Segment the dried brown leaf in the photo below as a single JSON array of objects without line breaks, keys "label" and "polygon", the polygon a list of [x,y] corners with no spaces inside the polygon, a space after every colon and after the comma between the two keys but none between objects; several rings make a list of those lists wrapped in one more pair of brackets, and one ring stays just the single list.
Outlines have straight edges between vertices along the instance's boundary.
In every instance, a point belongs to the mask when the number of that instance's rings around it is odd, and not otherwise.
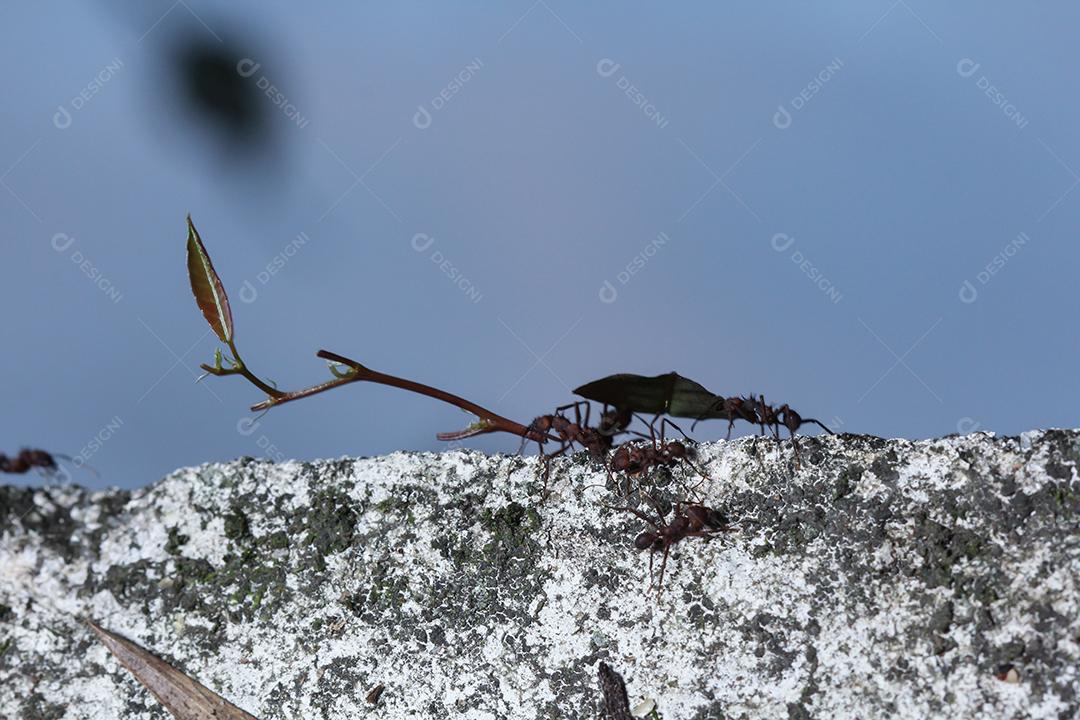
[{"label": "dried brown leaf", "polygon": [[88,625],[104,645],[133,676],[150,691],[171,714],[179,720],[257,720],[254,716],[236,707],[203,685],[134,643],[101,627],[92,621],[86,620]]}]

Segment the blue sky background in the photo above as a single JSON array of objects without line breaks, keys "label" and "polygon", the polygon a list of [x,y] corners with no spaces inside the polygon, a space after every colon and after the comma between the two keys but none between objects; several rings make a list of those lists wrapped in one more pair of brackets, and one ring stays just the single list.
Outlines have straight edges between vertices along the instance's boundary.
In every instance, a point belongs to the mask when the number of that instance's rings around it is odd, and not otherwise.
[{"label": "blue sky background", "polygon": [[[239,348],[253,369],[292,389],[327,377],[314,351],[327,347],[381,370],[441,386],[523,422],[573,398],[568,389],[611,372],[679,372],[722,394],[760,392],[847,431],[914,438],[981,429],[1011,434],[1038,427],[1074,425],[1079,404],[1075,226],[1080,218],[1080,103],[1075,84],[1078,6],[925,2],[582,4],[546,0],[495,4],[166,2],[6,4],[0,11],[6,84],[0,147],[4,337],[0,451],[27,445],[85,457],[103,476],[74,475],[83,484],[142,486],[178,466],[245,455],[309,458],[440,448],[433,435],[468,423],[460,410],[386,388],[358,385],[270,412],[249,435],[237,430],[260,393],[239,379],[193,380],[216,346],[190,295],[184,265],[184,215],[191,212],[232,296]],[[181,36],[238,45],[261,66],[247,81],[280,88],[286,110],[261,95],[279,144],[258,162],[188,118],[166,69],[170,50]],[[305,239],[265,283],[258,275],[302,233]],[[487,450],[517,450],[514,437],[488,436],[469,444]],[[475,291],[457,286],[433,259],[448,261]],[[723,422],[698,428],[701,439],[723,436]],[[107,77],[87,101],[72,101],[100,77]],[[246,280],[258,293],[250,304],[238,297]],[[420,106],[431,115],[427,128],[413,122]]]}]

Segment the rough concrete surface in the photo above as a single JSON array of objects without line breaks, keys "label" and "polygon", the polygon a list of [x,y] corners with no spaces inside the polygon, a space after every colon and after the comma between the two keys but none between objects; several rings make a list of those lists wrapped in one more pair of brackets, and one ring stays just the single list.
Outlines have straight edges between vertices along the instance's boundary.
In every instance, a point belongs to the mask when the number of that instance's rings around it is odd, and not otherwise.
[{"label": "rough concrete surface", "polygon": [[[649,591],[648,553],[632,548],[642,520],[602,506],[624,504],[604,473],[582,455],[554,462],[548,499],[541,503],[537,460],[461,451],[280,465],[251,459],[181,470],[138,492],[90,492],[76,487],[0,488],[0,717],[45,719],[169,717],[77,620],[85,616],[155,652],[262,720],[325,718],[596,718],[602,715],[595,668],[604,660],[625,677],[631,704],[651,698],[663,720],[730,718],[1066,718],[1080,712],[1080,479],[1080,431],[1054,430],[1000,438],[986,433],[915,442],[850,435],[801,439],[802,465],[796,469],[790,444],[752,438],[701,445],[697,464],[710,476],[704,483],[690,468],[654,473],[642,483],[664,504],[693,494],[723,512],[739,529],[712,539],[688,538],[673,548],[661,596]],[[379,683],[386,688],[375,706],[364,698]]]}]

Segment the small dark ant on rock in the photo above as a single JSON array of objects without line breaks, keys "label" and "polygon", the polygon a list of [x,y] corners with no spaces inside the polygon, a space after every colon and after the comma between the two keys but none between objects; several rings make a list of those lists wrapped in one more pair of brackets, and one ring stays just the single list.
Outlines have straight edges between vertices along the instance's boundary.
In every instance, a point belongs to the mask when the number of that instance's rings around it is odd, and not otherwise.
[{"label": "small dark ant on rock", "polygon": [[34,468],[40,468],[49,474],[57,471],[58,465],[54,456],[44,450],[24,448],[14,458],[10,458],[0,452],[0,472],[15,474],[24,474]]},{"label": "small dark ant on rock", "polygon": [[[695,452],[692,446],[678,440],[666,440],[664,431],[666,426],[672,426],[689,441],[689,439],[677,425],[666,418],[654,418],[651,423],[646,423],[649,429],[648,439],[652,442],[648,444],[635,444],[627,443],[620,446],[613,453],[608,464],[609,476],[614,473],[621,472],[632,477],[640,476],[657,467],[672,468],[681,463],[689,464],[703,479],[708,478],[706,474],[693,463]],[[658,436],[654,424],[660,419],[660,431]]]},{"label": "small dark ant on rock", "polygon": [[[633,417],[633,413],[617,408],[611,409],[605,404],[597,427],[590,426],[591,406],[588,401],[580,401],[556,408],[554,413],[537,417],[530,424],[519,448],[520,454],[529,440],[536,442],[543,466],[544,492],[546,497],[550,470],[549,460],[579,446],[587,452],[593,460],[607,466],[609,453],[614,445],[614,438],[625,432]],[[549,453],[544,453],[544,446],[549,438],[559,441],[559,449]],[[571,421],[564,413],[573,408],[575,420]]]},{"label": "small dark ant on rock", "polygon": [[[764,397],[760,395],[760,401],[751,395],[743,397],[734,396],[725,398],[718,396],[714,404],[718,408],[722,408],[723,414],[728,418],[728,426],[726,438],[730,438],[736,420],[742,420],[754,425],[759,425],[763,436],[765,426],[776,424],[775,413],[771,412],[771,408],[764,404]],[[697,418],[692,426],[692,430],[705,416]]]},{"label": "small dark ant on rock", "polygon": [[[535,418],[529,426],[530,436],[545,438],[553,433],[560,443],[560,448],[554,452],[545,454],[548,458],[560,455],[580,445],[596,460],[604,460],[613,443],[613,437],[624,428],[618,428],[619,417],[611,416],[606,410],[601,419],[601,425],[595,428],[589,426],[591,407],[587,401],[580,401],[556,408],[553,414],[543,415]],[[576,420],[572,421],[563,414],[570,409],[574,410]],[[544,456],[543,447],[546,440],[536,440],[540,453]],[[521,451],[530,438],[526,437],[522,440]]]},{"label": "small dark ant on rock", "polygon": [[[66,455],[54,454],[38,449],[22,448],[16,457],[10,457],[0,452],[0,472],[12,474],[24,474],[33,469],[39,469],[47,476],[53,476],[62,472],[56,458],[74,464],[74,459]],[[97,476],[97,472],[84,463],[76,467],[86,468]]]},{"label": "small dark ant on rock", "polygon": [[766,404],[762,394],[759,398],[759,419],[762,426],[762,435],[766,426],[770,426],[779,445],[780,438],[779,427],[782,425],[788,429],[794,452],[797,466],[800,459],[800,452],[796,434],[797,430],[803,425],[809,423],[816,424],[828,434],[834,434],[831,430],[818,420],[813,418],[804,418],[787,404],[774,408]]},{"label": "small dark ant on rock", "polygon": [[[810,423],[815,424],[829,434],[835,434],[819,420],[812,418],[804,418],[787,404],[776,407],[767,404],[763,395],[742,397],[716,398],[711,411],[722,408],[722,412],[728,419],[728,430],[726,436],[729,440],[736,419],[760,426],[762,436],[767,426],[771,429],[773,437],[780,443],[779,427],[786,427],[789,431],[797,463],[800,455],[796,434],[801,425]],[[707,419],[704,412],[692,425],[692,430],[700,420]]]},{"label": "small dark ant on rock", "polygon": [[813,423],[818,426],[827,433],[831,435],[836,434],[818,420],[813,418],[802,418],[801,415],[791,408],[786,403],[777,410],[777,416],[779,420],[789,431],[793,439],[796,432],[803,424]]},{"label": "small dark ant on rock", "polygon": [[641,532],[634,540],[635,548],[642,551],[646,550],[650,552],[649,564],[650,582],[650,590],[653,586],[653,560],[656,552],[663,552],[659,574],[655,584],[658,596],[661,590],[668,557],[671,547],[687,537],[699,537],[710,539],[719,533],[736,530],[719,511],[701,504],[676,505],[671,523],[664,523],[662,510],[653,498],[646,496],[657,510],[659,516],[655,520],[637,509],[629,507],[609,507],[612,509],[630,512],[648,524],[652,529]]}]

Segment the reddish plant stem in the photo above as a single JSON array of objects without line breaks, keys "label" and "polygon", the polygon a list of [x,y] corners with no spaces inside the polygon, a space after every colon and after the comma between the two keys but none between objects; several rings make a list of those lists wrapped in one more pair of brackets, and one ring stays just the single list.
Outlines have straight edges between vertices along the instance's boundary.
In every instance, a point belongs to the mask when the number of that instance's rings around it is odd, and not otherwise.
[{"label": "reddish plant stem", "polygon": [[353,360],[326,350],[320,350],[316,356],[349,367],[350,371],[347,375],[301,390],[274,395],[251,407],[253,411],[265,410],[278,405],[308,397],[354,382],[369,382],[394,387],[433,398],[460,408],[477,416],[481,422],[465,431],[445,434],[447,440],[494,432],[506,432],[531,440],[544,441],[547,437],[526,426],[501,416],[463,398],[427,385],[372,370]]},{"label": "reddish plant stem", "polygon": [[286,393],[270,386],[264,382],[248,369],[246,365],[241,359],[236,349],[234,341],[230,340],[228,344],[234,358],[239,364],[238,371],[242,375],[257,387],[271,397],[280,397]]},{"label": "reddish plant stem", "polygon": [[228,345],[231,352],[234,366],[229,368],[219,367],[221,361],[217,359],[215,367],[205,364],[199,365],[206,373],[218,376],[241,375],[252,384],[272,398],[280,397],[287,394],[266,383],[248,369],[246,365],[240,357],[233,340],[229,340]]}]

